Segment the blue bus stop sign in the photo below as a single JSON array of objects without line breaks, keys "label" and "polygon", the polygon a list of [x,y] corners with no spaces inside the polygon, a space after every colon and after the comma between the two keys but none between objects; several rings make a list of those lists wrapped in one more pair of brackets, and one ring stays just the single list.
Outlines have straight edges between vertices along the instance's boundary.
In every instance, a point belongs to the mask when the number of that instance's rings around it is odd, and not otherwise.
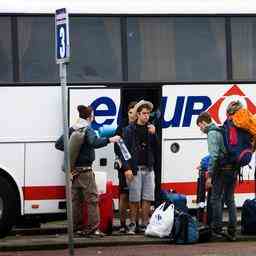
[{"label": "blue bus stop sign", "polygon": [[65,7],[61,9],[57,9],[56,11],[55,18],[55,32],[56,56],[56,60],[57,64],[69,62],[70,54],[69,34],[69,23],[68,14]]}]

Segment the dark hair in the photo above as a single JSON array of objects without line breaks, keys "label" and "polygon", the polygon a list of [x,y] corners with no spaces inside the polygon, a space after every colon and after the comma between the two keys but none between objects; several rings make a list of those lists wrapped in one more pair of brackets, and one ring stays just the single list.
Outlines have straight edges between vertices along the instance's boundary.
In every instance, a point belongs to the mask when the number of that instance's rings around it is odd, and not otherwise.
[{"label": "dark hair", "polygon": [[79,105],[77,108],[77,109],[79,113],[79,117],[83,119],[86,119],[91,116],[93,110],[92,109],[90,106]]},{"label": "dark hair", "polygon": [[128,105],[128,111],[133,108],[134,108],[134,106],[138,103],[135,101],[131,101]]},{"label": "dark hair", "polygon": [[210,114],[207,112],[202,112],[198,117],[196,122],[197,126],[198,124],[204,121],[208,124],[212,122],[212,120]]},{"label": "dark hair", "polygon": [[137,113],[141,112],[142,110],[142,109],[146,108],[147,110],[151,111],[151,109],[147,103],[143,104],[137,108]]}]

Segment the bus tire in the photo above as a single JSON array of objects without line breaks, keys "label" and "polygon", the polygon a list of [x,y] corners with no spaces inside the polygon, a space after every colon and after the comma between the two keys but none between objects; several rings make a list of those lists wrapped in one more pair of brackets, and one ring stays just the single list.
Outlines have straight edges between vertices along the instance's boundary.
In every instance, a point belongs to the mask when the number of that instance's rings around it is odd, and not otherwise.
[{"label": "bus tire", "polygon": [[15,189],[13,187],[5,178],[1,177],[0,178],[0,236],[1,238],[6,236],[11,230],[16,221],[18,214],[18,201],[16,197]]}]

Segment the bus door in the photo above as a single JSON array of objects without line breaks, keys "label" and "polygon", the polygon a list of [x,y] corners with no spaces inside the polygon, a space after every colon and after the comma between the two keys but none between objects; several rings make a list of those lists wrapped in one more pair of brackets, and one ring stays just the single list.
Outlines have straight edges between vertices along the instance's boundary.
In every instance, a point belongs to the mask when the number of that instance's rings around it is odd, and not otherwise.
[{"label": "bus door", "polygon": [[155,106],[150,117],[150,122],[155,125],[159,139],[159,149],[157,153],[156,159],[156,163],[154,167],[155,172],[155,176],[156,186],[155,191],[156,205],[159,202],[161,177],[161,124],[160,105],[162,90],[161,86],[151,86],[147,84],[134,84],[131,86],[123,87],[121,93],[121,107],[122,119],[127,118],[127,112],[129,103],[133,101],[139,101],[143,99],[151,102]]}]

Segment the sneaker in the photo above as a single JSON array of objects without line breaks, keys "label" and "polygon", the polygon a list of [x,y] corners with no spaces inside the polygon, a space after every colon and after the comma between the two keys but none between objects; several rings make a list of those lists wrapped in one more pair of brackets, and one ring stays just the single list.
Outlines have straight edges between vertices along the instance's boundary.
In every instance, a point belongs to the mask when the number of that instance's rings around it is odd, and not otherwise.
[{"label": "sneaker", "polygon": [[139,232],[141,233],[145,233],[147,226],[142,224],[142,225],[139,226]]},{"label": "sneaker", "polygon": [[125,226],[121,226],[119,230],[119,233],[125,234],[127,231],[127,227]]},{"label": "sneaker", "polygon": [[89,234],[89,235],[95,237],[93,236],[99,237],[103,237],[106,235],[98,229],[96,229],[96,230]]},{"label": "sneaker", "polygon": [[130,223],[128,227],[128,231],[127,234],[134,235],[135,235],[136,227],[135,223]]}]

